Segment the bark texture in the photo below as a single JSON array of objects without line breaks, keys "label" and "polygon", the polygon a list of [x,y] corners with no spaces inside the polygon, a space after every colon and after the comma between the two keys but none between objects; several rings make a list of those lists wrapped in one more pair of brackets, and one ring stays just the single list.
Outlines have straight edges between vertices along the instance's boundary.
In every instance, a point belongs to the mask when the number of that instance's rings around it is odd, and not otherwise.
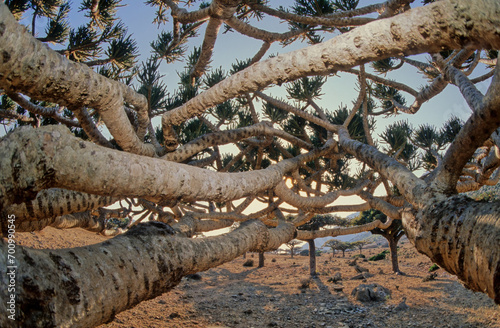
[{"label": "bark texture", "polygon": [[52,126],[36,129],[18,129],[0,141],[2,152],[0,159],[1,168],[0,181],[4,188],[0,190],[0,211],[6,206],[27,199],[34,199],[39,191],[51,187],[63,188],[98,195],[107,195],[112,194],[118,197],[138,197],[148,199],[210,200],[223,201],[244,197],[273,187],[280,182],[285,171],[296,165],[292,162],[283,161],[264,170],[236,173],[219,173],[190,166],[126,153],[101,147],[91,143],[82,141],[70,134],[67,128],[59,126]]},{"label": "bark texture", "polygon": [[419,212],[406,212],[403,216],[403,224],[409,240],[415,245],[418,251],[426,255],[436,263],[450,273],[459,277],[468,288],[488,294],[498,305],[500,302],[500,202],[477,202],[465,196],[458,195],[448,198],[437,198]]},{"label": "bark texture", "polygon": [[111,133],[123,149],[136,153],[150,156],[154,156],[154,148],[142,142],[134,130],[128,119],[123,106],[125,100],[135,105],[139,115],[139,129],[145,132],[149,121],[147,114],[146,98],[142,96],[123,84],[105,77],[95,72],[86,65],[73,62],[60,55],[32,37],[26,29],[18,24],[5,4],[0,3],[0,42],[1,46],[0,65],[0,88],[7,91],[20,92],[36,99],[48,101],[72,108],[92,107],[98,110]]},{"label": "bark texture", "polygon": [[[18,308],[16,321],[9,320],[5,315],[0,316],[0,327],[91,327],[112,320],[114,315],[144,300],[153,298],[169,290],[180,282],[181,278],[185,275],[206,270],[231,260],[249,251],[262,252],[273,249],[293,238],[295,229],[289,224],[282,224],[274,229],[267,229],[260,221],[248,221],[234,231],[223,236],[193,239],[171,235],[173,229],[166,224],[155,222],[139,225],[131,229],[126,233],[103,243],[79,248],[54,250],[37,250],[16,246],[16,265],[19,269],[17,276],[17,300]],[[3,286],[8,285],[6,256],[1,256],[0,261],[0,279]],[[0,291],[0,311],[6,314],[7,289],[3,287]],[[7,253],[7,243],[2,239],[0,246],[2,255]]]},{"label": "bark texture", "polygon": [[477,1],[456,0],[454,1],[441,1],[403,13],[394,17],[369,23],[323,43],[256,63],[248,68],[231,76],[179,107],[164,114],[162,124],[164,131],[177,124],[202,113],[208,108],[242,94],[260,89],[271,84],[281,84],[304,76],[329,74],[335,71],[352,68],[357,65],[384,58],[416,54],[424,52],[440,52],[443,48],[450,49],[461,48],[467,44],[483,48],[500,49],[500,41],[496,27],[500,25],[500,4],[495,1]]}]

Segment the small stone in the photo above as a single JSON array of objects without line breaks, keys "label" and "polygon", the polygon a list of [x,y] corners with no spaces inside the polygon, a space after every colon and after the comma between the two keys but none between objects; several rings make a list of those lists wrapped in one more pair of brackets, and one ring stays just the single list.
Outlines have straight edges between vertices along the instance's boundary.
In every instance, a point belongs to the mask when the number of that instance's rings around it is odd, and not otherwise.
[{"label": "small stone", "polygon": [[180,316],[180,314],[176,312],[174,312],[170,314],[169,317],[170,319],[179,318]]}]

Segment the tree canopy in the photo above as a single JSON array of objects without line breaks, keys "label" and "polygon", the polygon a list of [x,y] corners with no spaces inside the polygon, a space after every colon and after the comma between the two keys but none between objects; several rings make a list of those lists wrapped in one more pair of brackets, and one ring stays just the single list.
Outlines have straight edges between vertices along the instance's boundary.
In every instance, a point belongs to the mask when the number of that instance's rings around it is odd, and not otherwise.
[{"label": "tree canopy", "polygon": [[[0,265],[2,286],[7,286],[8,242],[18,232],[40,230],[47,226],[66,228],[77,227],[117,236],[104,243],[75,249],[35,250],[16,246],[14,264],[24,270],[16,276],[16,323],[2,316],[0,326],[95,326],[112,318],[115,314],[173,288],[182,277],[229,261],[249,251],[264,252],[296,239],[305,240],[389,228],[394,221],[400,222],[413,245],[444,269],[460,278],[468,288],[486,293],[500,304],[500,204],[497,199],[473,200],[463,193],[498,184],[500,177],[500,70],[497,60],[500,43],[500,3],[495,0],[449,0],[435,1],[389,0],[371,5],[349,0],[295,0],[280,6],[274,1],[242,0],[183,1],[151,0],[133,6],[152,6],[157,13],[149,21],[160,28],[149,49],[141,49],[126,28],[139,22],[120,19],[121,0],[85,0],[78,4],[60,0],[44,1],[10,0],[0,4],[0,119],[7,133],[0,141],[0,226],[2,234]],[[316,214],[377,210],[385,216],[357,226],[307,225]],[[226,38],[259,40],[260,49],[249,47],[247,58],[235,58],[225,67],[213,66],[216,44]],[[456,89],[469,113],[463,117],[448,114],[452,105],[444,93],[448,89]],[[240,226],[225,235],[207,238],[192,238],[195,234],[231,226],[237,222]],[[424,123],[415,123],[427,106],[446,118],[441,126],[424,115]],[[164,73],[177,62],[183,65],[175,81]],[[70,13],[81,10],[86,22],[73,27]],[[266,27],[269,21],[288,23],[285,30],[277,32]],[[7,289],[0,289],[0,311],[6,312]],[[353,91],[346,105],[334,102],[334,98]],[[447,108],[434,108],[431,100],[443,98]],[[357,200],[347,204],[339,200],[355,195]],[[341,82],[342,90],[329,84]]]}]

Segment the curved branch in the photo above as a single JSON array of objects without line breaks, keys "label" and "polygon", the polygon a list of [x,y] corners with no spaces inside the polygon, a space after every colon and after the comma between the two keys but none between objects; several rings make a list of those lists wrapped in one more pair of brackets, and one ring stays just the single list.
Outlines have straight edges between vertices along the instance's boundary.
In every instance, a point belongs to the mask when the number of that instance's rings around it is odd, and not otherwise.
[{"label": "curved branch", "polygon": [[277,41],[285,41],[290,39],[295,38],[306,33],[306,30],[295,30],[283,33],[276,33],[263,30],[250,25],[244,22],[233,16],[231,18],[225,21],[229,26],[238,32],[249,37],[260,40],[270,43]]},{"label": "curved branch", "polygon": [[32,103],[20,95],[16,93],[11,93],[11,92],[6,95],[19,105],[31,113],[43,116],[52,118],[57,121],[69,127],[80,127],[79,123],[71,119],[62,116],[58,114],[59,107],[52,107],[50,108],[36,105]]},{"label": "curved branch", "polygon": [[[116,81],[107,78],[93,71],[85,65],[73,62],[58,54],[31,36],[24,27],[19,25],[5,4],[0,3],[0,19],[3,23],[0,35],[0,43],[3,56],[0,62],[0,87],[8,91],[19,91],[35,99],[48,101],[72,108],[92,107],[98,110],[112,135],[118,143],[124,150],[148,156],[153,156],[155,151],[152,145],[144,144],[137,135],[130,123],[125,113],[123,103],[125,99],[135,100],[142,97],[126,86]],[[145,131],[147,127],[146,121],[147,107],[141,107],[139,111],[140,125],[140,131]]]},{"label": "curved branch", "polygon": [[278,100],[263,93],[259,91],[255,91],[255,95],[267,102],[283,110],[287,111],[305,119],[311,122],[324,128],[329,131],[333,132],[337,132],[338,126],[331,123],[322,119],[290,105],[282,101]]},{"label": "curved branch", "polygon": [[350,139],[347,130],[344,128],[339,131],[339,145],[347,152],[354,156],[362,162],[373,168],[383,176],[392,181],[409,202],[415,205],[420,204],[424,202],[424,198],[426,183],[415,176],[410,170],[393,158],[380,152],[374,147],[367,145],[355,140]]},{"label": "curved branch", "polygon": [[[194,239],[171,236],[172,227],[159,222],[151,222],[134,227],[127,232],[103,243],[77,248],[53,250],[37,250],[16,246],[16,265],[23,268],[23,274],[17,276],[16,293],[16,304],[22,304],[24,312],[22,326],[29,327],[51,326],[56,327],[72,326],[77,327],[92,327],[111,320],[116,314],[134,306],[144,300],[150,299],[170,290],[179,283],[184,275],[206,270],[236,258],[249,251],[261,252],[277,248],[293,238],[295,229],[292,224],[280,224],[276,229],[267,229],[259,220],[242,224],[239,229],[222,236]],[[0,256],[0,269],[2,285],[7,283],[7,256]],[[10,324],[8,317],[3,314],[0,318],[0,325],[7,328]],[[2,239],[0,243],[0,254],[7,255],[7,243]],[[7,299],[7,290],[2,288],[0,294],[2,299]],[[67,292],[53,293],[64,285]],[[110,256],[96,256],[96,254],[106,254]],[[50,279],[39,279],[39,277],[50,277]],[[124,248],[132,251],[123,252]],[[4,304],[1,310],[6,311]]]},{"label": "curved branch", "polygon": [[326,16],[305,16],[273,9],[264,5],[255,3],[251,3],[250,5],[252,9],[260,11],[272,16],[283,19],[287,21],[291,21],[307,25],[315,26],[320,25],[330,27],[346,27],[363,25],[375,20],[376,19],[366,17],[354,18],[354,16],[367,14],[381,9],[383,4],[374,5],[362,8],[356,11],[350,11]]},{"label": "curved branch", "polygon": [[113,195],[117,197],[138,197],[150,200],[174,199],[188,202],[198,200],[211,201],[226,201],[245,197],[272,188],[279,183],[286,172],[295,169],[305,161],[310,161],[331,151],[337,145],[333,142],[326,143],[324,147],[272,165],[265,169],[250,172],[230,173],[220,173],[167,161],[139,156],[101,147],[74,137],[64,126],[47,126],[36,129],[26,128],[18,129],[1,140],[0,177],[4,188],[0,189],[0,211],[7,206],[21,199],[33,199],[39,190],[55,187],[101,195]]},{"label": "curved branch", "polygon": [[498,65],[495,70],[495,74],[492,82],[478,109],[474,111],[449,147],[443,158],[443,164],[438,171],[433,183],[438,190],[445,192],[455,192],[456,184],[461,173],[462,169],[473,155],[477,148],[483,145],[485,141],[495,132],[500,125],[500,116],[497,111],[500,105],[500,86],[498,86],[500,77],[500,68]]},{"label": "curved branch", "polygon": [[85,133],[89,138],[93,142],[99,145],[109,148],[113,149],[115,148],[111,142],[105,138],[99,130],[95,125],[90,117],[86,108],[82,108],[73,111],[81,126]]},{"label": "curved branch", "polygon": [[160,0],[164,3],[171,9],[171,15],[179,22],[184,24],[193,23],[203,20],[209,19],[210,10],[210,6],[193,12],[189,12],[183,8],[179,8],[175,2],[171,0]]},{"label": "curved branch", "polygon": [[[357,28],[323,43],[312,46],[256,63],[245,69],[225,79],[216,85],[187,102],[182,106],[165,113],[162,118],[163,131],[166,131],[170,126],[179,124],[192,117],[199,115],[209,108],[242,94],[260,89],[271,84],[280,84],[310,75],[326,74],[383,58],[427,52],[438,52],[443,48],[460,48],[467,44],[472,44],[477,47],[500,48],[500,39],[493,26],[500,25],[500,18],[495,14],[497,2],[478,3],[462,0],[458,0],[458,5],[453,4],[449,1],[440,1],[424,7],[420,7],[388,19],[373,22]],[[470,26],[464,12],[472,16],[476,14],[484,19]],[[444,31],[439,33],[430,33],[430,31]]]},{"label": "curved branch", "polygon": [[202,150],[211,146],[232,143],[254,136],[260,136],[264,135],[271,136],[279,136],[292,143],[306,149],[312,149],[312,145],[292,136],[286,132],[272,128],[269,122],[261,122],[254,125],[233,130],[223,131],[207,134],[195,139],[162,157],[162,159],[177,162],[181,162],[200,152]]},{"label": "curved branch", "polygon": [[500,202],[477,202],[463,195],[456,195],[439,201],[437,200],[417,213],[403,212],[403,222],[408,238],[420,252],[426,255],[433,261],[450,273],[459,277],[469,289],[486,293],[500,305],[500,290],[498,284],[498,277],[500,277],[500,250],[498,246],[500,233]]},{"label": "curved branch", "polygon": [[202,45],[200,55],[196,63],[193,67],[190,73],[191,78],[197,78],[201,77],[207,68],[211,60],[215,43],[217,38],[218,33],[222,24],[222,20],[218,18],[210,18],[210,19],[206,28],[205,34]]},{"label": "curved branch", "polygon": [[295,193],[291,190],[286,187],[286,183],[283,181],[276,186],[274,190],[277,196],[287,203],[294,206],[298,208],[307,208],[324,207],[333,202],[341,196],[350,196],[355,195],[362,191],[370,182],[368,179],[354,188],[346,190],[340,190],[332,192],[322,196],[312,197],[303,197]]},{"label": "curved branch", "polygon": [[359,233],[372,230],[377,228],[381,229],[385,229],[389,227],[392,223],[393,219],[388,217],[386,222],[382,222],[378,220],[362,225],[350,227],[342,227],[327,229],[310,231],[302,230],[297,230],[297,235],[296,239],[305,240],[320,238],[329,237],[334,237],[342,235],[347,235]]}]

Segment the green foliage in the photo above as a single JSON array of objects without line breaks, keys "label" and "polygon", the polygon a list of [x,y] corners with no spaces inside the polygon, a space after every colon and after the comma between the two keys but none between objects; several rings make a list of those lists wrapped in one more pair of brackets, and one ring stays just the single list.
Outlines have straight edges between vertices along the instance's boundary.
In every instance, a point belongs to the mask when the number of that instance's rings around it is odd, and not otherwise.
[{"label": "green foliage", "polygon": [[432,272],[437,270],[441,268],[436,264],[434,264],[429,268],[428,272]]},{"label": "green foliage", "polygon": [[304,77],[288,84],[286,87],[287,92],[290,98],[298,101],[302,101],[306,102],[322,96],[321,90],[323,86],[326,81],[326,78],[322,76],[316,76],[314,77]]},{"label": "green foliage", "polygon": [[302,225],[297,228],[299,230],[305,230],[309,231],[318,230],[323,227],[328,226],[347,226],[348,224],[347,219],[335,215],[329,214],[322,215],[316,215],[307,223]]},{"label": "green foliage", "polygon": [[80,11],[86,11],[85,16],[91,19],[91,26],[96,26],[100,28],[111,25],[116,21],[116,17],[117,9],[124,5],[120,5],[121,0],[99,0],[97,4],[97,11],[92,12],[93,0],[84,0],[80,7]]},{"label": "green foliage", "polygon": [[351,221],[351,225],[356,226],[365,224],[370,223],[376,220],[381,220],[379,221],[384,222],[387,220],[387,216],[379,210],[371,209],[370,210],[364,211],[360,213],[357,217],[352,220]]},{"label": "green foliage", "polygon": [[362,259],[366,258],[366,256],[362,254],[355,254],[357,255],[353,255],[352,258],[364,258]]},{"label": "green foliage", "polygon": [[204,76],[203,81],[204,84],[206,89],[212,87],[226,78],[226,74],[223,69],[220,67],[216,69],[209,72]]},{"label": "green foliage", "polygon": [[437,130],[434,126],[427,124],[419,126],[419,128],[414,131],[412,137],[413,143],[417,146],[421,148],[428,149],[434,149],[433,146],[436,146],[438,149],[442,147],[442,141],[439,134]]},{"label": "green foliage", "polygon": [[406,102],[405,98],[401,95],[400,91],[392,87],[383,85],[378,83],[374,83],[376,84],[371,88],[371,94],[376,98],[380,100],[382,104],[382,109],[387,110],[392,110],[396,105],[394,104],[405,106]]},{"label": "green foliage", "polygon": [[394,58],[389,57],[388,58],[372,62],[371,65],[378,73],[385,74],[389,72],[395,68]]},{"label": "green foliage", "polygon": [[174,42],[174,38],[172,33],[168,32],[162,31],[158,36],[156,41],[152,41],[150,44],[155,58],[159,58],[164,59],[167,64],[169,64],[182,59],[184,55],[186,50],[185,43],[187,42],[187,38],[183,38],[180,42]]},{"label": "green foliage", "polygon": [[455,117],[450,118],[444,125],[441,130],[441,136],[442,142],[447,143],[451,143],[455,138],[460,131],[464,124],[464,123],[460,118],[453,116]]},{"label": "green foliage", "polygon": [[267,102],[265,102],[263,106],[263,110],[265,117],[274,123],[280,123],[287,119],[289,114],[288,112],[277,107]]},{"label": "green foliage", "polygon": [[380,253],[373,256],[368,259],[370,261],[377,261],[382,260],[386,258],[386,254],[390,253],[389,250],[385,250],[381,252]]},{"label": "green foliage", "polygon": [[333,1],[327,0],[316,0],[312,1],[308,0],[295,0],[295,5],[292,6],[293,13],[304,16],[324,16],[322,15],[333,13],[336,9]]},{"label": "green foliage", "polygon": [[70,6],[68,2],[66,2],[61,4],[59,8],[58,12],[53,18],[48,21],[46,29],[46,36],[40,40],[46,42],[61,43],[65,42],[69,34],[70,29],[67,19],[68,14],[70,10]]}]

